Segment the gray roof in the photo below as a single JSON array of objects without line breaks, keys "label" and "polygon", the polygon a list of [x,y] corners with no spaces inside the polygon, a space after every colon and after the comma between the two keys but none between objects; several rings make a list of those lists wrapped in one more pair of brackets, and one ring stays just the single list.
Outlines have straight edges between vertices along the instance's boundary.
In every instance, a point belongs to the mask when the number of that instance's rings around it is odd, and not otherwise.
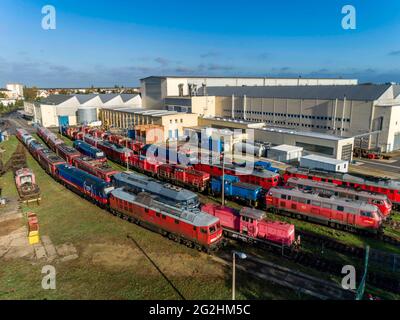
[{"label": "gray roof", "polygon": [[40,103],[50,105],[57,105],[62,103],[74,97],[74,95],[58,94],[54,94],[56,95],[51,95],[46,98],[40,100]]},{"label": "gray roof", "polygon": [[75,94],[74,97],[75,95],[81,104],[82,104],[96,97],[97,96],[99,95],[97,94]]},{"label": "gray roof", "polygon": [[138,95],[136,94],[120,94],[122,101],[124,102],[128,101]]},{"label": "gray roof", "polygon": [[[139,80],[143,80],[151,78],[159,78],[163,79],[168,78],[190,78],[195,79],[199,78],[208,79],[206,78],[213,79],[222,79],[226,78],[231,79],[307,79],[325,79],[346,80],[350,80],[346,78],[334,77],[328,77],[324,78],[318,77],[290,77],[268,76],[216,76],[212,76],[200,75],[196,76],[196,75],[192,76],[182,75],[181,76],[175,75],[157,75],[155,76],[150,76],[142,78]],[[349,79],[352,80],[356,80],[354,79]]]},{"label": "gray roof", "polygon": [[177,202],[186,201],[193,199],[198,199],[198,196],[194,193],[188,190],[181,188],[173,186],[167,183],[163,183],[151,178],[144,176],[139,175],[135,173],[129,173],[121,172],[114,175],[114,179],[117,183],[117,187],[127,186],[131,186],[136,189],[140,189],[146,192],[148,192],[173,200]]},{"label": "gray roof", "polygon": [[120,95],[118,94],[99,94],[99,96],[102,102],[105,103],[109,101],[118,96]]},{"label": "gray roof", "polygon": [[395,84],[394,86],[393,84],[394,98],[400,97],[400,84]]},{"label": "gray roof", "polygon": [[[265,98],[298,99],[319,99],[323,100],[342,99],[345,97],[350,100],[370,101],[379,99],[383,94],[386,91],[390,88],[390,84],[368,84],[363,85],[330,85],[308,86],[244,86],[238,87],[234,86],[214,87],[207,87],[206,90],[207,95],[212,96],[232,96],[232,95]],[[203,96],[203,88],[199,88],[199,94]]]}]

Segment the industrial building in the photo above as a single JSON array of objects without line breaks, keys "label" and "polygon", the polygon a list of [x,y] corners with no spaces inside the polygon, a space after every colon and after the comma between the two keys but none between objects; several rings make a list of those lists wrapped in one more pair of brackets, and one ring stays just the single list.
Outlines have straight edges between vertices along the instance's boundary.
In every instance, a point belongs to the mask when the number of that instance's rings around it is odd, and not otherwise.
[{"label": "industrial building", "polygon": [[225,118],[203,118],[199,117],[199,126],[218,128],[240,129],[247,133],[250,138],[250,132],[254,132],[254,143],[270,143],[275,146],[285,144],[295,146],[302,147],[304,151],[303,154],[317,154],[333,158],[352,161],[352,152],[354,144],[354,138],[350,137],[341,137],[322,133],[289,129],[285,128],[275,128],[263,123],[257,123],[240,120],[236,120]]},{"label": "industrial building", "polygon": [[159,125],[163,131],[164,140],[175,140],[184,135],[184,127],[198,126],[198,118],[197,114],[189,113],[180,113],[175,111],[142,109],[134,109],[126,107],[108,107],[100,109],[99,118],[104,124],[110,127],[114,127],[126,129],[134,129],[135,126],[140,125]]},{"label": "industrial building", "polygon": [[98,119],[99,112],[102,108],[113,107],[134,108],[136,109],[141,108],[141,98],[139,94],[85,94],[65,95],[60,94],[56,95],[51,95],[37,102],[24,102],[24,112],[33,116],[33,121],[47,127],[57,127],[63,125],[75,125],[81,123],[87,123]]},{"label": "industrial building", "polygon": [[170,110],[179,109],[179,102],[190,111],[205,117],[221,117],[257,123],[258,122],[265,123],[272,127],[278,127],[336,135],[340,137],[356,137],[355,145],[370,149],[377,149],[383,152],[388,152],[400,149],[400,85],[392,84],[365,84],[363,85],[329,85],[307,86],[228,86],[200,88],[197,93],[202,96],[174,98],[175,109],[169,106]]},{"label": "industrial building", "polygon": [[[143,107],[150,109],[164,109],[166,105],[174,106],[174,97],[195,96],[200,88],[208,89],[214,87],[230,86],[234,87],[247,86],[309,86],[334,85],[353,85],[359,82],[355,79],[315,78],[285,78],[263,77],[208,77],[192,76],[188,77],[170,76],[152,76],[141,79],[141,91],[143,102]],[[190,99],[186,102],[190,103]],[[180,103],[178,106],[181,107]]]}]

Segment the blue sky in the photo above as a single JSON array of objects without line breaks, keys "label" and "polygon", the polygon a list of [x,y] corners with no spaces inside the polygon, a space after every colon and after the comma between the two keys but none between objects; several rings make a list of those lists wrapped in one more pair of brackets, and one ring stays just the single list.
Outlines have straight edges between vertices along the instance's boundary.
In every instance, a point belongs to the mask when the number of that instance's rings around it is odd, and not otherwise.
[{"label": "blue sky", "polygon": [[[1,0],[0,5],[0,87],[11,81],[18,81],[28,85],[73,87],[80,86],[138,85],[138,79],[145,76],[166,74],[189,75],[314,76],[328,77],[332,76],[355,77],[364,82],[377,82],[400,81],[400,1],[396,0],[300,1],[253,0],[243,1],[213,0],[192,1],[164,0],[137,1],[45,0]],[[345,4],[352,4],[357,9],[357,30],[344,30],[341,26],[342,15],[341,10]],[[42,30],[41,25],[42,15],[41,8],[49,3],[56,8],[57,30]]]}]

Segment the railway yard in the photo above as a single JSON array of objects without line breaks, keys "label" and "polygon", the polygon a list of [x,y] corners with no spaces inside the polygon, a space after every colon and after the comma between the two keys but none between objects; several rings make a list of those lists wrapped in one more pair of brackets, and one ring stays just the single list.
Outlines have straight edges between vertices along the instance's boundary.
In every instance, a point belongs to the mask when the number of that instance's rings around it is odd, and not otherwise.
[{"label": "railway yard", "polygon": [[[123,206],[113,207],[112,200],[120,194],[114,190],[109,204],[102,203],[102,196],[91,203],[65,181],[59,166],[55,173],[50,169],[46,172],[41,157],[34,159],[32,149],[12,135],[9,140],[2,143],[2,161],[7,169],[17,153],[25,153],[26,166],[34,172],[40,190],[41,204],[18,202],[18,192],[15,186],[13,170],[6,170],[0,178],[2,194],[9,202],[0,209],[0,259],[3,267],[0,271],[0,299],[52,299],[59,298],[82,299],[229,299],[231,294],[232,250],[245,252],[248,258],[237,262],[237,299],[355,299],[355,290],[344,290],[340,285],[342,277],[341,270],[344,265],[354,265],[357,269],[357,285],[363,276],[365,245],[370,245],[369,261],[364,300],[371,295],[380,299],[400,299],[400,213],[392,209],[390,222],[385,222],[383,234],[375,235],[364,232],[360,233],[311,222],[292,214],[280,215],[276,207],[265,215],[268,219],[282,222],[281,226],[294,225],[295,235],[289,245],[283,245],[266,237],[262,239],[227,228],[221,220],[224,231],[224,245],[215,251],[207,252],[200,242],[193,242],[170,233],[162,235],[142,227],[141,222],[130,218]],[[27,212],[36,212],[39,221],[41,238],[40,243],[30,246],[24,236]],[[54,265],[57,271],[57,290],[51,291],[42,290],[40,285],[42,277],[41,267],[49,264]],[[196,192],[201,204],[220,205],[220,195],[210,195],[197,183],[200,192]],[[238,202],[228,199],[225,206],[239,211],[244,218],[243,201]],[[126,165],[108,160],[109,172],[126,171]],[[46,141],[39,128],[39,135],[30,130],[37,142],[50,147],[54,141]],[[72,147],[74,143],[70,138],[57,134],[67,146]],[[249,211],[256,222],[254,215],[266,209],[257,206],[257,210]],[[143,180],[149,179],[143,171],[135,173]],[[132,172],[136,169],[133,161],[129,167]],[[132,203],[137,203],[140,199],[136,194]],[[108,155],[100,143],[97,147]],[[248,218],[246,228],[252,227]],[[19,120],[19,127],[25,124]],[[68,163],[68,155],[63,154]],[[360,165],[355,171],[362,170]],[[64,170],[71,170],[67,165]]]}]

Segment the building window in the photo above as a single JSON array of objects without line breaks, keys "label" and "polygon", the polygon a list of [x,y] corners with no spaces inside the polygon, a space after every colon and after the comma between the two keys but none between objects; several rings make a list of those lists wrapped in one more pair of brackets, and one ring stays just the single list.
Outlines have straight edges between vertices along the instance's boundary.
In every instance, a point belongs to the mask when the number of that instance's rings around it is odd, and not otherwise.
[{"label": "building window", "polygon": [[296,146],[303,147],[305,151],[306,150],[312,152],[314,152],[329,155],[333,155],[334,151],[334,148],[330,147],[312,144],[305,143],[301,142],[296,142]]}]

